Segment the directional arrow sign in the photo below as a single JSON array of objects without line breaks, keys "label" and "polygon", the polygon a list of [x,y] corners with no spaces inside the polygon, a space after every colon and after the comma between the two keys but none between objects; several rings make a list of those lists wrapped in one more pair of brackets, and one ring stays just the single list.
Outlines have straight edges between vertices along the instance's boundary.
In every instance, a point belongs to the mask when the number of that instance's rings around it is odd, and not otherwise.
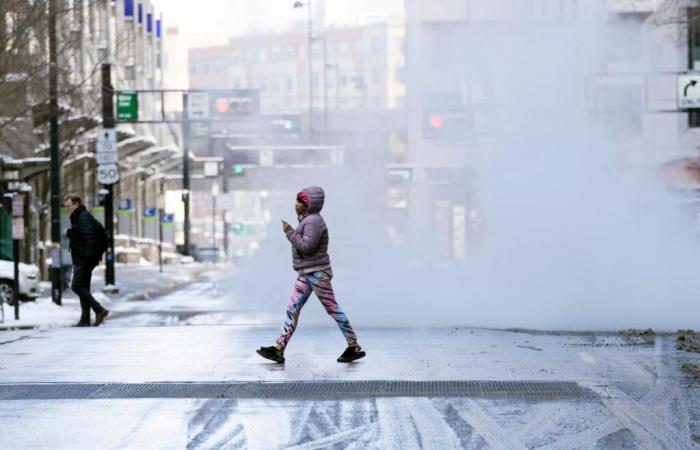
[{"label": "directional arrow sign", "polygon": [[679,109],[700,109],[700,75],[679,75],[677,82],[677,104]]}]

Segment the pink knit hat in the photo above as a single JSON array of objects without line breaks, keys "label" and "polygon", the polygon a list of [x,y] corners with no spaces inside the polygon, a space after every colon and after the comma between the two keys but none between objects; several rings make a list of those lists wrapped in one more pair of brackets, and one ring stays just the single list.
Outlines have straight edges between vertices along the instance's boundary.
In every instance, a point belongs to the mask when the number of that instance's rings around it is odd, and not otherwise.
[{"label": "pink knit hat", "polygon": [[298,192],[296,197],[303,203],[308,207],[309,205],[309,198],[308,194],[304,191],[299,191],[301,192]]}]

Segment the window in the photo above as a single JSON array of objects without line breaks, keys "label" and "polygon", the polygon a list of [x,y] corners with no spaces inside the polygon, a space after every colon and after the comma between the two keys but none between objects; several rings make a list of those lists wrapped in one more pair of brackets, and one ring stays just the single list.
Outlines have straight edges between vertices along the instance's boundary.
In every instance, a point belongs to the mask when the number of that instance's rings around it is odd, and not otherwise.
[{"label": "window", "polygon": [[363,40],[361,39],[357,39],[359,40],[355,41],[355,49],[356,53],[360,53],[358,54],[364,53],[365,49],[365,44]]},{"label": "window", "polygon": [[280,61],[280,51],[279,47],[276,47],[276,46],[272,48],[271,55],[271,60],[272,62],[276,62]]},{"label": "window", "polygon": [[250,49],[246,51],[246,63],[249,64],[255,64],[256,54],[255,50],[251,49]]},{"label": "window", "polygon": [[[700,8],[689,8],[687,12],[688,16],[688,68],[691,70],[700,70]],[[700,127],[700,111],[692,110],[689,113],[689,127]]]},{"label": "window", "polygon": [[266,64],[267,60],[267,51],[264,49],[260,49],[259,54],[259,63],[262,65]]},{"label": "window", "polygon": [[197,74],[197,66],[194,64],[193,63],[190,67],[190,73],[193,75]]},{"label": "window", "polygon": [[312,50],[313,60],[317,60],[321,58],[321,46],[319,42],[315,40],[312,44]]},{"label": "window", "polygon": [[232,64],[236,65],[240,64],[240,52],[237,50],[233,52],[232,57]]},{"label": "window", "polygon": [[232,84],[234,89],[240,89],[241,87],[241,80],[238,78],[234,78]]},{"label": "window", "polygon": [[293,89],[293,78],[291,75],[287,75],[285,78],[285,87],[286,91],[291,92]]},{"label": "window", "polygon": [[341,41],[338,46],[341,57],[347,55],[349,48],[349,43],[345,41]]},{"label": "window", "polygon": [[259,79],[259,89],[262,91],[266,91],[267,89],[267,81],[266,77],[262,76]]},{"label": "window", "polygon": [[287,62],[295,60],[294,59],[294,48],[290,47],[285,47],[283,50],[283,61],[287,61]]},{"label": "window", "polygon": [[302,45],[298,46],[298,58],[300,61],[305,59],[306,57],[306,47]]}]

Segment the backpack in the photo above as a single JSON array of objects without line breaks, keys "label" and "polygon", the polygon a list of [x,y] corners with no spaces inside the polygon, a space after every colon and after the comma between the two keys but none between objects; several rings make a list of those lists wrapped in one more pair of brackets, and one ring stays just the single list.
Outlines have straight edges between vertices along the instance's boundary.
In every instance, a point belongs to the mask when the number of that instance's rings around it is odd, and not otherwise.
[{"label": "backpack", "polygon": [[99,259],[101,260],[108,247],[108,240],[105,228],[103,226],[99,221],[92,216],[90,216],[94,225],[97,240],[96,243],[96,249]]}]

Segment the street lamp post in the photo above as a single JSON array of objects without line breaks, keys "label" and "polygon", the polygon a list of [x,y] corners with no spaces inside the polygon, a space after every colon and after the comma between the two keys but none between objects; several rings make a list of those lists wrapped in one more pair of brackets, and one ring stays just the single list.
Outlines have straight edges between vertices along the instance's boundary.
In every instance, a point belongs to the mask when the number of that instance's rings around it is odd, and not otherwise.
[{"label": "street lamp post", "polygon": [[311,0],[309,0],[305,3],[297,0],[293,5],[295,9],[306,7],[307,9],[308,39],[308,50],[307,54],[308,62],[308,116],[310,140],[314,142],[313,113],[313,93],[312,76],[313,72],[312,51],[312,43],[313,39],[312,32],[312,21]]}]

